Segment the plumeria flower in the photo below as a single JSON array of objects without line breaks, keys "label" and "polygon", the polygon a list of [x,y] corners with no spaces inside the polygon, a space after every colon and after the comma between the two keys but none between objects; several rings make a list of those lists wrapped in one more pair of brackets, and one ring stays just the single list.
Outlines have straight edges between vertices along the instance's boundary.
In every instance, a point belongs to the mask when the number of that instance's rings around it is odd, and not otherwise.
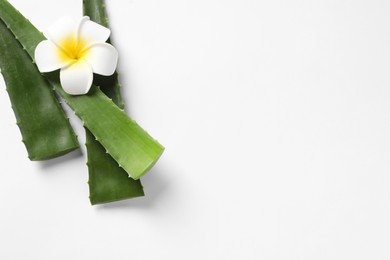
[{"label": "plumeria flower", "polygon": [[108,76],[114,73],[117,65],[118,57],[118,52],[114,47],[106,42],[110,35],[110,30],[90,20],[86,15],[81,19],[75,20],[67,17],[59,20],[52,26],[48,30],[45,35],[48,40],[44,40],[38,44],[35,50],[35,58],[38,68],[42,73],[53,71],[60,69],[60,81],[63,88],[68,94],[77,95],[86,94],[91,87],[93,80],[93,73]]}]

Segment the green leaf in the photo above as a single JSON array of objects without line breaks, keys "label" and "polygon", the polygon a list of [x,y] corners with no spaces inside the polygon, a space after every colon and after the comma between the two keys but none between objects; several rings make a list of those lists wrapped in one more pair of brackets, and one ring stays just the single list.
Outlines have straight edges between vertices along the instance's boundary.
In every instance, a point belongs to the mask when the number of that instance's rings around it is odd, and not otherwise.
[{"label": "green leaf", "polygon": [[144,196],[144,193],[142,185],[140,181],[131,179],[123,169],[119,168],[117,162],[110,157],[110,155],[106,154],[105,150],[101,144],[95,140],[93,135],[86,129],[86,143],[88,158],[89,182],[88,180],[90,195],[90,200],[92,205],[116,201],[126,199],[137,197]]},{"label": "green leaf", "polygon": [[[140,196],[144,196],[143,188],[140,181],[129,178],[127,173],[123,169],[119,167],[115,160],[109,155],[105,151],[98,141],[96,141],[94,136],[86,129],[86,143],[88,158],[89,181],[90,199],[91,203],[95,204],[108,202],[126,199]],[[95,77],[94,81],[96,85],[100,86],[102,91],[116,103],[120,108],[124,107],[121,95],[117,71],[111,77]],[[108,28],[108,24],[103,0],[89,0],[83,2],[83,9],[84,15],[90,16],[91,20]]]},{"label": "green leaf", "polygon": [[[105,95],[98,87],[92,86],[91,90],[88,95],[76,96],[68,95],[62,88],[59,82],[59,77],[58,73],[44,74],[50,81],[56,91],[61,95],[64,100],[73,110],[83,123],[103,146],[106,150],[130,176],[134,179],[138,179],[146,173],[157,161],[165,149],[148,134],[134,121],[127,116],[123,110],[116,106],[114,102]],[[22,15],[11,5],[6,0],[0,0],[0,17],[17,38],[20,43],[27,51],[31,58],[33,58],[35,48],[39,42],[45,39],[43,35]],[[28,33],[29,37],[23,37]]]},{"label": "green leaf", "polygon": [[0,20],[0,66],[2,73],[19,128],[30,159],[33,160],[45,160],[60,156],[78,148],[79,144],[66,116],[63,111],[56,98],[50,84],[40,74],[28,55],[22,48],[11,32],[9,31],[4,23]]}]

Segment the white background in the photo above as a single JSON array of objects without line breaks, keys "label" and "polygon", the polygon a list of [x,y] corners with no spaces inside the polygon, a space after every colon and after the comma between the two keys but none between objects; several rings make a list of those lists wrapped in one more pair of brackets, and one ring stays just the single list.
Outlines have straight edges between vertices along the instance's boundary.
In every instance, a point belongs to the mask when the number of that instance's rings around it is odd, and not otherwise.
[{"label": "white background", "polygon": [[[191,0],[106,0],[113,34],[113,41],[120,53],[119,69],[128,113],[166,147],[166,152],[156,166],[143,180],[147,197],[97,206],[89,206],[85,148],[60,159],[39,163],[28,160],[3,82],[0,89],[0,259],[8,260],[85,259],[189,260],[210,259],[390,259],[390,2],[386,0],[274,0]],[[81,0],[52,1],[46,0],[25,1],[11,0],[13,4],[42,31],[62,15],[81,15]],[[85,139],[79,120],[71,116],[82,144]]]}]

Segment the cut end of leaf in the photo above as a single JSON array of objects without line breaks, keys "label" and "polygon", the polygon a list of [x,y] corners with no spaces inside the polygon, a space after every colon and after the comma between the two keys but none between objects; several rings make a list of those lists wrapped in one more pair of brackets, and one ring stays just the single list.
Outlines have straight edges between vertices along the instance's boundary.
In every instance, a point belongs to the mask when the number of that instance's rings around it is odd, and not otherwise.
[{"label": "cut end of leaf", "polygon": [[129,177],[135,180],[141,179],[140,178],[150,171],[160,158],[162,155],[165,149],[164,147],[160,145],[160,149],[156,157],[147,165],[144,165],[147,167],[142,171],[141,171],[129,173]]},{"label": "cut end of leaf", "polygon": [[76,144],[73,146],[68,148],[61,151],[55,152],[56,153],[50,152],[46,155],[43,155],[45,154],[39,156],[33,155],[29,155],[28,158],[32,161],[44,161],[57,158],[67,154],[80,148],[79,147],[78,143],[76,146]]},{"label": "cut end of leaf", "polygon": [[142,194],[140,193],[136,195],[129,196],[120,198],[108,199],[109,200],[95,199],[94,197],[90,197],[90,202],[92,206],[94,206],[109,203],[114,202],[121,201],[129,199],[144,197],[145,195],[143,191],[142,190]]}]

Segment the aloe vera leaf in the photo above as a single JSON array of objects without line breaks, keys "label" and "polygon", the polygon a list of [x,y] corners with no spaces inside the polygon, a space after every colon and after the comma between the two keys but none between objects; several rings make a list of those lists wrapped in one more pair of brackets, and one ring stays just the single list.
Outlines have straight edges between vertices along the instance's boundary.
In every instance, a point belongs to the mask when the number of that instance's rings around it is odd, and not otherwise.
[{"label": "aloe vera leaf", "polygon": [[131,119],[106,96],[99,88],[95,87],[91,90],[89,95],[73,96],[66,94],[57,81],[55,81],[54,86],[57,92],[58,91],[65,101],[74,111],[77,116],[82,120],[84,124],[91,132],[107,151],[133,179],[138,179],[146,173],[157,161],[163,152],[164,148],[141,128],[136,122]]},{"label": "aloe vera leaf", "polygon": [[[95,79],[96,84],[100,86],[102,91],[108,96],[113,99],[113,100],[119,107],[123,109],[124,105],[120,91],[121,87],[118,80],[118,74],[116,71],[112,76],[108,77],[97,75]],[[83,0],[83,14],[89,16],[91,20],[102,25],[103,26],[109,28],[108,19],[105,8],[105,0]],[[110,39],[107,41],[111,43]]]},{"label": "aloe vera leaf", "polygon": [[7,90],[16,118],[28,155],[31,160],[46,160],[60,156],[78,148],[79,144],[66,116],[59,104],[50,85],[44,77],[42,77],[36,67],[31,61],[27,53],[23,51],[22,47],[16,40],[13,35],[7,28],[4,23],[0,21],[0,68],[5,81]]},{"label": "aloe vera leaf", "polygon": [[[146,132],[133,120],[128,117],[123,110],[118,107],[97,87],[93,85],[88,95],[76,96],[68,95],[62,88],[59,82],[59,77],[58,72],[44,74],[50,81],[54,88],[62,97],[80,119],[107,151],[129,175],[133,179],[137,180],[151,169],[157,161],[165,149]],[[15,35],[15,42],[19,41],[33,60],[35,47],[45,38],[30,22],[11,5],[6,0],[0,0],[0,18],[6,24],[8,29]],[[29,33],[29,37],[23,37],[27,30]],[[15,48],[15,51],[20,51],[20,48]]]},{"label": "aloe vera leaf", "polygon": [[[144,196],[144,192],[140,180],[134,180],[128,177],[128,175],[123,169],[119,167],[115,160],[111,156],[107,154],[105,150],[95,138],[90,131],[86,129],[86,143],[88,158],[89,182],[90,200],[93,205],[96,204]],[[120,92],[120,88],[117,71],[112,76],[106,77],[95,77],[94,81],[96,85],[100,86],[101,90],[109,97],[122,109],[124,106]],[[104,26],[108,27],[107,17],[106,17],[104,4],[102,0],[89,0],[83,2],[83,14],[89,16],[91,20]]]},{"label": "aloe vera leaf", "polygon": [[142,185],[140,181],[129,178],[128,174],[121,168],[119,168],[117,162],[108,155],[102,145],[94,139],[94,136],[86,128],[87,138],[86,144],[88,156],[88,162],[87,162],[89,173],[89,179],[88,183],[89,185],[90,201],[92,205],[110,202],[137,197],[144,196],[144,193]]}]

